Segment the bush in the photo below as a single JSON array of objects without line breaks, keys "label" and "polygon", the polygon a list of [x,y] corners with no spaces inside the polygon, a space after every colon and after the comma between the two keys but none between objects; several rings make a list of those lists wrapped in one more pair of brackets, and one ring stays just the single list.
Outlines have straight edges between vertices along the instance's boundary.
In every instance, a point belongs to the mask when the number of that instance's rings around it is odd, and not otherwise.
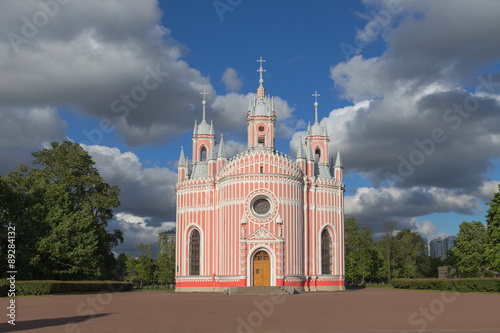
[{"label": "bush", "polygon": [[471,278],[449,279],[441,279],[434,278],[430,279],[393,279],[390,284],[395,288],[403,289],[430,290],[456,291],[461,292],[500,292],[500,279],[496,278]]},{"label": "bush", "polygon": [[[40,281],[16,281],[16,296],[35,295],[57,294],[72,293],[103,292],[124,291],[128,291],[132,290],[132,283],[128,282],[108,281],[57,281],[44,280]],[[0,296],[6,297],[9,289],[10,282],[1,279],[0,284]]]}]

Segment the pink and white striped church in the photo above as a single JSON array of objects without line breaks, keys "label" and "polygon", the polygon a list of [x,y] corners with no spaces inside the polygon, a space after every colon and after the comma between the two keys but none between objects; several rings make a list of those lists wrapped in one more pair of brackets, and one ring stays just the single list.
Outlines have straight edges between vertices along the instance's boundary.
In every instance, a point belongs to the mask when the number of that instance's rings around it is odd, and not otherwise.
[{"label": "pink and white striped church", "polygon": [[306,140],[299,145],[296,160],[275,150],[275,135],[276,117],[273,99],[266,95],[261,57],[259,71],[260,79],[256,97],[251,98],[247,115],[248,143],[247,150],[229,159],[226,155],[222,136],[217,147],[213,124],[208,124],[205,117],[205,91],[203,102],[203,119],[198,125],[195,121],[193,136],[193,154],[191,163],[186,159],[182,148],[178,165],[176,249],[176,292],[204,291],[209,292],[220,292],[232,286],[291,286],[300,291],[327,291],[344,289],[344,199],[343,167],[339,151],[334,165],[329,156],[329,138],[326,127],[318,123],[318,105],[316,92],[315,113],[316,117],[313,125],[308,127]]}]

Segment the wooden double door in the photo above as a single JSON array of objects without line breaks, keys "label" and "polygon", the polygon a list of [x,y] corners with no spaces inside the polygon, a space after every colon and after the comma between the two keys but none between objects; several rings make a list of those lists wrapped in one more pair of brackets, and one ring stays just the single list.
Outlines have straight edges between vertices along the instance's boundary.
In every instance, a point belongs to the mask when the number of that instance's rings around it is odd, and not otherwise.
[{"label": "wooden double door", "polygon": [[270,286],[271,267],[269,254],[265,251],[260,251],[255,254],[253,261],[253,286]]}]

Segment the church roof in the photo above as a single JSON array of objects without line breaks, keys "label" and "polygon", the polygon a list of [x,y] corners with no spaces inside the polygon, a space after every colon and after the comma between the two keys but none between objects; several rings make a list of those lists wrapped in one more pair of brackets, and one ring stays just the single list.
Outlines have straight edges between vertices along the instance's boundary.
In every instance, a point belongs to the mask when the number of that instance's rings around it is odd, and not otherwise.
[{"label": "church roof", "polygon": [[193,168],[191,173],[191,177],[189,177],[193,179],[198,178],[203,178],[208,176],[208,163],[206,162],[198,162],[195,164],[193,164]]}]

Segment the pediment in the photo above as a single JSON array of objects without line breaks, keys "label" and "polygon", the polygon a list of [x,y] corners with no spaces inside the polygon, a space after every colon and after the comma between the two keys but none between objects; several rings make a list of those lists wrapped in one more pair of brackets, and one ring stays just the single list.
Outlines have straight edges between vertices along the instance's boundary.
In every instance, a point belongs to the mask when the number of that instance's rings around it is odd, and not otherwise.
[{"label": "pediment", "polygon": [[279,240],[273,234],[263,227],[262,227],[258,229],[247,238],[247,240]]}]

